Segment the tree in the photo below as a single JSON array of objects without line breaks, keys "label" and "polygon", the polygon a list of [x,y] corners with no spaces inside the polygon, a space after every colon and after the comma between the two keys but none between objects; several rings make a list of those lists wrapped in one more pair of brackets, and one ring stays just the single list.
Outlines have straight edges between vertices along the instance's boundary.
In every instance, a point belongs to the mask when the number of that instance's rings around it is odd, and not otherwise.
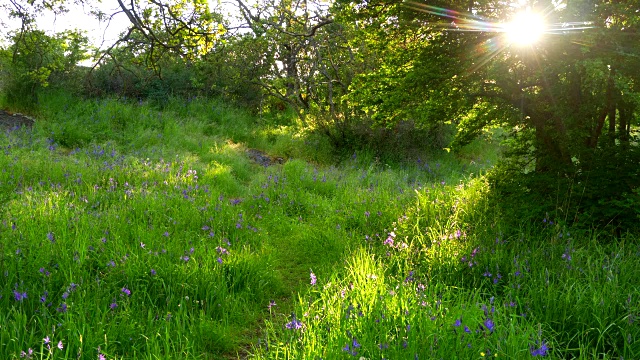
[{"label": "tree", "polygon": [[[365,53],[375,59],[373,65],[354,80],[354,91],[350,96],[356,109],[372,117],[379,124],[390,126],[400,121],[410,120],[428,126],[451,122],[458,129],[453,145],[462,146],[490,126],[499,125],[512,130],[513,147],[509,157],[508,174],[496,180],[493,185],[522,195],[534,193],[541,197],[549,196],[562,183],[568,194],[572,185],[583,193],[570,210],[583,215],[589,213],[605,223],[623,218],[634,219],[636,214],[628,211],[628,199],[635,199],[638,189],[638,148],[631,143],[633,125],[638,122],[640,49],[637,45],[639,18],[637,1],[572,1],[566,4],[550,1],[534,1],[527,4],[544,15],[549,24],[589,24],[590,29],[572,30],[558,26],[539,43],[528,47],[518,47],[505,43],[498,24],[507,20],[514,10],[492,1],[464,1],[442,4],[447,9],[401,2],[371,1],[364,3],[353,1],[339,1],[340,11],[360,27],[359,39],[366,45]],[[613,179],[609,171],[615,171],[619,178]],[[601,164],[607,164],[607,171],[601,172]],[[564,207],[566,217],[570,209]]]},{"label": "tree", "polygon": [[8,71],[5,87],[8,104],[25,107],[33,107],[37,102],[37,95],[40,88],[48,87],[52,78],[56,78],[58,83],[73,81],[75,67],[78,61],[87,58],[88,38],[77,32],[69,31],[50,36],[39,30],[21,30],[14,34],[12,38],[12,44],[9,48],[10,58],[6,59]]}]

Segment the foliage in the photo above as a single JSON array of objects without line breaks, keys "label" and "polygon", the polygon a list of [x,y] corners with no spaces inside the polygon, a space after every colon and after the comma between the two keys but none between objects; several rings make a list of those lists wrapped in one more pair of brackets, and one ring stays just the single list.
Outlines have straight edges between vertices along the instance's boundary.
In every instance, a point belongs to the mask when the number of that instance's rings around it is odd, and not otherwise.
[{"label": "foliage", "polygon": [[[635,130],[639,114],[638,68],[640,56],[634,42],[638,32],[637,1],[591,3],[580,1],[565,4],[546,0],[505,7],[490,1],[463,1],[422,4],[398,1],[338,1],[330,5],[322,2],[262,1],[236,1],[239,19],[232,21],[204,1],[184,1],[174,3],[138,1],[118,3],[132,25],[115,44],[97,54],[97,63],[86,78],[84,93],[100,97],[113,95],[165,107],[177,98],[214,97],[243,106],[268,118],[294,112],[305,132],[326,135],[338,154],[351,154],[353,149],[371,151],[378,158],[400,156],[396,148],[460,148],[493,127],[503,127],[510,134],[508,158],[491,182],[498,198],[515,196],[505,201],[540,207],[522,210],[537,216],[563,204],[564,219],[599,226],[610,225],[623,231],[635,221],[634,205],[639,186],[636,168],[639,163]],[[13,86],[10,101],[34,102],[38,89],[50,81],[78,89],[80,70],[70,75],[85,41],[78,35],[67,34],[65,60],[60,60],[60,41],[33,35],[33,46],[58,55],[46,64],[33,64],[37,55],[25,53],[23,61],[13,56],[12,81],[4,80],[5,86]],[[539,43],[520,47],[507,41],[502,24],[526,6],[545,15],[550,29]],[[33,9],[23,12],[19,1],[8,7],[27,27],[32,23]],[[29,33],[29,27],[16,34],[16,47]],[[624,180],[614,181],[606,174],[614,168]],[[48,4],[36,2],[32,5],[46,8]],[[96,13],[101,20],[109,14]]]},{"label": "foliage", "polygon": [[[412,184],[443,176],[445,167],[432,173],[416,168],[403,172],[371,165],[359,157],[339,166],[313,165],[300,159],[305,153],[316,156],[321,149],[306,150],[307,145],[286,127],[276,136],[270,124],[261,125],[253,116],[217,102],[197,100],[187,103],[172,100],[161,112],[145,103],[135,104],[112,100],[82,100],[63,93],[48,92],[41,97],[41,114],[48,121],[38,121],[35,128],[0,133],[0,163],[5,171],[0,173],[0,244],[2,263],[0,310],[3,325],[0,332],[2,358],[12,358],[31,349],[39,356],[55,358],[104,355],[110,358],[156,357],[187,358],[232,356],[253,341],[259,323],[272,299],[283,309],[289,308],[290,294],[302,284],[311,265],[319,275],[329,272],[350,254],[350,246],[366,232],[385,228],[413,198]],[[267,168],[249,161],[245,147],[258,147],[275,156],[280,143],[289,142],[289,162]],[[55,346],[62,340],[62,351]],[[42,342],[48,336],[52,344]]]},{"label": "foliage", "polygon": [[63,86],[69,89],[74,89],[73,83],[77,84],[76,77],[78,73],[76,66],[77,62],[86,58],[88,39],[80,33],[71,31],[50,36],[39,30],[19,31],[12,36],[13,43],[5,52],[2,60],[9,70],[5,75],[4,90],[9,105],[19,107],[34,107],[37,103],[38,90],[49,86],[52,80],[56,86]]},{"label": "foliage", "polygon": [[197,65],[198,80],[201,87],[211,96],[229,101],[256,112],[269,111],[265,101],[264,89],[260,86],[260,80],[269,76],[272,63],[269,54],[267,44],[263,41],[250,35],[229,37],[213,51],[207,53]]},{"label": "foliage", "polygon": [[636,357],[639,351],[636,318],[638,289],[634,281],[638,274],[637,244],[633,236],[605,246],[597,237],[558,224],[550,218],[541,219],[533,226],[528,222],[507,221],[487,200],[488,185],[482,176],[457,183],[434,184],[418,191],[415,203],[382,234],[366,236],[343,269],[327,277],[316,276],[305,293],[301,294],[293,314],[272,314],[267,324],[268,331],[256,349],[259,359],[302,358],[473,358],[492,357],[521,358],[536,357],[567,358]]},{"label": "foliage", "polygon": [[[488,176],[495,192],[492,197],[495,206],[503,208],[506,218],[516,218],[523,216],[533,219],[551,217],[565,224],[572,224],[576,227],[585,229],[596,228],[608,228],[611,234],[619,237],[626,233],[636,234],[638,230],[639,209],[640,199],[638,195],[638,165],[640,161],[639,147],[633,146],[627,151],[621,152],[614,148],[599,149],[593,158],[589,169],[579,169],[574,173],[561,175],[551,173],[521,172],[521,169],[530,167],[525,161],[505,160]],[[526,159],[525,155],[513,154],[517,159]],[[631,141],[637,141],[634,135]]]},{"label": "foliage", "polygon": [[[251,356],[256,358],[371,357],[418,357],[547,356],[557,358],[638,356],[638,250],[637,238],[629,235],[606,245],[607,234],[588,233],[562,224],[553,214],[536,222],[516,221],[490,202],[484,170],[495,145],[477,141],[461,160],[445,152],[410,163],[380,163],[361,151],[342,163],[319,164],[309,141],[291,127],[279,127],[213,101],[170,101],[161,112],[145,103],[135,104],[114,100],[82,100],[51,91],[41,98],[41,114],[49,120],[34,127],[1,133],[0,209],[1,293],[3,358],[25,356],[60,358],[103,355],[110,358],[157,357],[186,358]],[[267,167],[250,162],[244,150],[248,147],[289,158],[284,164]]]},{"label": "foliage", "polygon": [[[118,45],[125,48],[137,57],[145,66],[154,71],[161,77],[161,63],[162,59],[179,57],[184,60],[192,61],[210,50],[225,31],[224,23],[220,14],[210,10],[209,2],[201,0],[187,0],[166,2],[141,0],[128,2],[118,1],[120,8],[127,16],[131,24],[130,28],[119,40],[103,53],[102,58],[109,55],[113,60],[115,54],[110,51]],[[98,13],[98,19],[105,18],[108,14]]]},{"label": "foliage", "polygon": [[[633,9],[633,1],[603,6],[578,2],[562,5],[540,2],[530,3],[533,9],[543,13],[551,27],[583,21],[593,26],[580,30],[550,31],[538,44],[522,47],[507,43],[504,36],[494,31],[515,10],[494,7],[493,2],[469,2],[423,5],[398,2],[375,2],[340,1],[338,9],[358,24],[360,31],[356,38],[366,43],[364,56],[373,60],[373,65],[356,77],[350,98],[354,107],[380,124],[391,127],[403,120],[414,120],[420,128],[452,123],[458,128],[453,147],[460,147],[493,125],[513,129],[513,150],[504,177],[517,183],[525,173],[528,181],[519,183],[518,196],[547,197],[547,189],[561,183],[561,188],[585,192],[578,208],[572,207],[584,219],[626,227],[635,216],[620,217],[621,210],[611,210],[611,205],[623,203],[639,187],[635,177],[638,162],[636,143],[631,141],[633,126],[637,124],[639,92],[637,86],[638,52],[630,39],[637,35],[638,18]],[[626,181],[614,185],[597,165],[609,163]],[[448,16],[454,22],[442,24]],[[459,31],[466,28],[476,29],[471,32]],[[549,202],[546,207],[553,207],[556,202]],[[591,189],[606,188],[604,192]]]}]

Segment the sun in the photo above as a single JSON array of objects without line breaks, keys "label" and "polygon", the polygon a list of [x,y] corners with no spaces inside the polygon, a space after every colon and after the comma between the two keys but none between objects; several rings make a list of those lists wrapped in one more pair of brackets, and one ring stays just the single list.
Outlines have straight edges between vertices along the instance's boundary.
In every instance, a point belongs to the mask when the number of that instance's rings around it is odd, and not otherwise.
[{"label": "sun", "polygon": [[511,21],[504,26],[504,31],[507,38],[510,43],[520,46],[532,45],[538,41],[545,32],[545,23],[542,16],[533,12],[527,11],[525,12],[521,12],[515,15]]}]

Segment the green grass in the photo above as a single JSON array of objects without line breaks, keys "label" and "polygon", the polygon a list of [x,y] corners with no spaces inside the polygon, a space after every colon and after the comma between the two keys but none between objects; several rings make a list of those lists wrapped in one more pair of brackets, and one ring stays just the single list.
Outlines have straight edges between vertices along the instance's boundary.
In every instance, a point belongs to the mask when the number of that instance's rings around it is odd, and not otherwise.
[{"label": "green grass", "polygon": [[[196,359],[252,358],[265,359],[416,358],[526,358],[544,342],[552,358],[639,358],[640,329],[635,319],[640,313],[640,250],[637,238],[630,236],[605,245],[596,233],[579,233],[544,219],[515,228],[487,200],[487,186],[482,173],[496,160],[496,145],[489,136],[458,153],[427,153],[409,162],[385,164],[365,150],[347,159],[335,159],[325,142],[286,122],[258,118],[213,101],[169,102],[161,112],[145,104],[129,104],[113,100],[79,100],[59,93],[43,95],[36,128],[2,133],[0,142],[0,359],[20,358],[23,351],[39,359],[87,358]],[[251,161],[245,151],[251,148],[288,161],[265,168]],[[310,284],[312,272],[318,283]]]}]

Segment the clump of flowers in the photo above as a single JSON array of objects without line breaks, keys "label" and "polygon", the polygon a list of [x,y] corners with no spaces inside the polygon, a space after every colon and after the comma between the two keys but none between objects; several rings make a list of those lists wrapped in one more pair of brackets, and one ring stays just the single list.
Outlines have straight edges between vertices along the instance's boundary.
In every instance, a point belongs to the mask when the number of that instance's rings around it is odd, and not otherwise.
[{"label": "clump of flowers", "polygon": [[361,346],[360,342],[359,344],[356,338],[353,338],[352,343],[350,344],[348,343],[341,349],[346,352],[353,356],[357,356],[357,349],[361,347]]},{"label": "clump of flowers", "polygon": [[303,327],[303,323],[298,320],[295,315],[296,314],[292,314],[292,320],[286,324],[285,325],[286,328],[292,330],[298,330],[302,328]]},{"label": "clump of flowers", "polygon": [[538,345],[538,341],[537,340],[535,345],[530,346],[530,354],[535,357],[540,356],[542,357],[547,355],[549,349],[547,344],[545,341],[541,341]]}]

